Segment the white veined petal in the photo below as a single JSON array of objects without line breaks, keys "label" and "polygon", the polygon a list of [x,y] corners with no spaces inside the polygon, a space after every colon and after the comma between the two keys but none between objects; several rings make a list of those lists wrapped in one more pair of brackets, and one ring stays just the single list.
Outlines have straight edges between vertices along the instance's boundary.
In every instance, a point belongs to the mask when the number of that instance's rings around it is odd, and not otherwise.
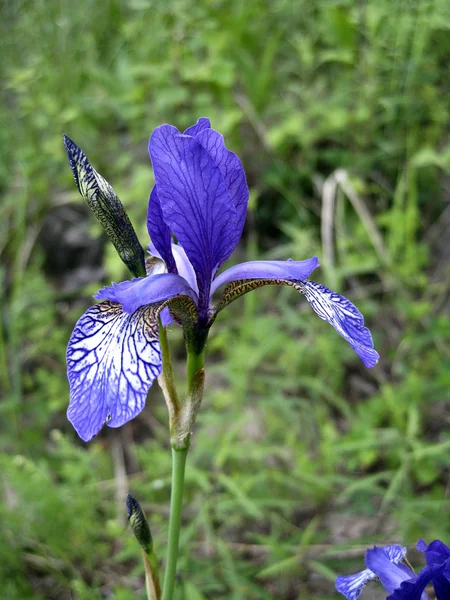
[{"label": "white veined petal", "polygon": [[154,380],[161,372],[161,355],[158,337],[158,326],[157,322],[158,306],[143,306],[131,315],[123,312],[119,304],[107,301],[91,307],[79,320],[70,339],[67,351],[68,376],[70,387],[70,402],[68,410],[68,417],[83,440],[88,441],[97,434],[105,423],[112,427],[118,427],[133,418],[143,409],[148,391]]},{"label": "white veined petal", "polygon": [[346,600],[358,600],[363,589],[370,580],[376,579],[376,575],[369,569],[366,569],[353,575],[336,577],[336,589],[348,599]]},{"label": "white veined petal", "polygon": [[383,550],[389,559],[392,563],[396,564],[402,561],[405,557],[407,553],[407,549],[399,545],[392,545],[390,546],[383,546]]},{"label": "white veined petal", "polygon": [[357,308],[348,299],[320,284],[310,280],[301,280],[302,291],[313,309],[319,317],[332,325],[335,329],[349,344],[361,359],[365,366],[372,367],[378,362],[379,357],[378,353],[374,350],[372,337],[368,328],[364,326],[364,318]]}]

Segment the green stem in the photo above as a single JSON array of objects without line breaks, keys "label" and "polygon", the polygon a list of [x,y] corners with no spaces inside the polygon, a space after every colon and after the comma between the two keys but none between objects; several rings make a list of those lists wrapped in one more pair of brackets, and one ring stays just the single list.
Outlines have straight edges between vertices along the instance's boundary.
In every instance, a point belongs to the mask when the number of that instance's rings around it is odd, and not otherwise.
[{"label": "green stem", "polygon": [[186,447],[182,448],[172,448],[172,484],[170,514],[168,544],[166,566],[164,579],[162,600],[172,600],[175,583],[180,531],[181,523],[185,468],[189,445],[189,437],[186,440]]},{"label": "green stem", "polygon": [[187,361],[187,370],[188,390],[187,395],[180,412],[172,426],[172,484],[166,569],[164,579],[162,600],[172,600],[175,584],[182,512],[182,504],[186,461],[190,442],[190,435],[201,400],[204,377],[204,353],[197,354],[193,352],[188,352]]},{"label": "green stem", "polygon": [[192,352],[188,352],[187,359],[187,369],[188,391],[188,398],[194,394],[197,386],[197,379],[199,372],[204,369],[204,350],[199,354]]}]

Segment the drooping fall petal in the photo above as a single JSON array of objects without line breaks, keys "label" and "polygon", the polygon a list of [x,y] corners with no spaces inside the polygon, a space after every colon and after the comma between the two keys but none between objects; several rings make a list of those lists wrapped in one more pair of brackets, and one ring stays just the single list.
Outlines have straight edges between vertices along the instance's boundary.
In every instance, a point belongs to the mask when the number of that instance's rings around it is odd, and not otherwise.
[{"label": "drooping fall petal", "polygon": [[100,430],[105,423],[111,427],[119,427],[137,415],[144,407],[147,393],[154,380],[161,372],[161,355],[158,337],[157,305],[143,307],[131,315],[123,312],[120,304],[107,301],[91,307],[78,321],[70,339],[67,351],[68,376],[70,387],[70,402],[67,415],[80,437],[85,441],[91,440]]}]

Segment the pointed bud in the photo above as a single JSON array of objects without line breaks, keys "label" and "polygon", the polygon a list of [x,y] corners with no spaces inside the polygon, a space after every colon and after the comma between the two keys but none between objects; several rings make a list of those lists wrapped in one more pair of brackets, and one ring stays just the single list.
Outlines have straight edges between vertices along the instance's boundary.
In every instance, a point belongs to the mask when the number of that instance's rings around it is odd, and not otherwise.
[{"label": "pointed bud", "polygon": [[129,269],[133,275],[145,277],[145,256],[129,218],[120,200],[108,182],[92,167],[83,151],[67,136],[63,135],[64,142],[77,188],[105,230],[116,249],[121,259]]},{"label": "pointed bud", "polygon": [[136,499],[134,499],[129,493],[126,499],[126,503],[128,515],[128,519],[131,527],[136,538],[143,549],[147,554],[151,554],[153,550],[153,541],[149,526],[144,513]]}]

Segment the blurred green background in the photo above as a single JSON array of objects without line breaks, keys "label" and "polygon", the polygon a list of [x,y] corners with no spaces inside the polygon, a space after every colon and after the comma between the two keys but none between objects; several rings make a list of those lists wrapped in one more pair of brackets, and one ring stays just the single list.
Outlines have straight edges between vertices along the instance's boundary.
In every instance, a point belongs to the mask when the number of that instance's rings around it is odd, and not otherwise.
[{"label": "blurred green background", "polygon": [[[189,456],[177,600],[230,599],[335,599],[334,576],[361,568],[366,545],[399,541],[413,548],[418,536],[450,542],[449,314],[450,180],[449,112],[450,6],[448,0],[104,0],[4,0],[1,5],[0,251],[1,255],[0,407],[0,595],[7,600],[131,600],[145,597],[140,552],[126,525],[125,495],[130,490],[149,515],[159,556],[164,557],[170,487],[170,460],[166,408],[157,384],[151,389],[145,412],[120,430],[105,429],[89,446],[80,441],[66,419],[65,347],[73,326],[101,285],[129,277],[77,192],[62,144],[63,131],[76,141],[122,198],[143,244],[147,244],[146,206],[153,179],[146,148],[150,132],[165,121],[182,129],[206,115],[243,160],[252,194],[245,234],[233,260],[320,256],[322,267],[313,278],[349,296],[365,314],[382,359],[375,369],[366,371],[346,343],[290,289],[265,288],[247,296],[219,315],[208,345],[206,393]],[[183,346],[179,329],[169,331],[179,383],[183,387]],[[385,597],[376,587],[373,598]]]}]

